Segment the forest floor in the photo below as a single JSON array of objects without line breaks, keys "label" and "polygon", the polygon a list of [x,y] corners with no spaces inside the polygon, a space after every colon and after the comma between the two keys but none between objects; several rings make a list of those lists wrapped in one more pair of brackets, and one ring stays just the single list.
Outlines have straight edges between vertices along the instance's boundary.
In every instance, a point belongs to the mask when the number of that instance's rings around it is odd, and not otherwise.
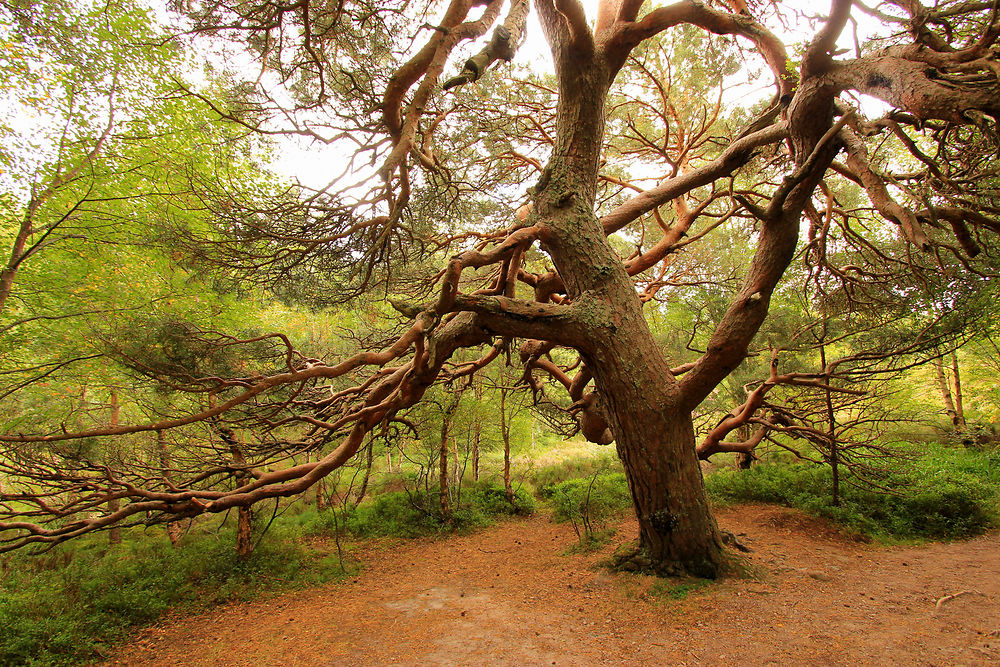
[{"label": "forest floor", "polygon": [[106,665],[277,665],[827,665],[1000,665],[1000,533],[994,532],[967,542],[890,547],[861,543],[842,534],[827,523],[784,508],[748,504],[718,511],[719,523],[753,550],[746,557],[750,575],[697,588],[675,600],[651,577],[607,572],[596,563],[637,530],[633,521],[620,524],[617,540],[601,552],[580,555],[567,553],[576,540],[569,525],[552,524],[544,515],[512,520],[474,534],[429,540],[366,542],[351,554],[365,563],[358,575],[343,582],[254,602],[231,604],[196,616],[170,616],[120,648]]}]

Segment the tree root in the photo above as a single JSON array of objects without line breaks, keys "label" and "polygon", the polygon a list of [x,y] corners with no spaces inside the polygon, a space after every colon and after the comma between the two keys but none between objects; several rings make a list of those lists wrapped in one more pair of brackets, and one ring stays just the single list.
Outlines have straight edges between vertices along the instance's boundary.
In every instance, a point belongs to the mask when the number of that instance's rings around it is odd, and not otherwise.
[{"label": "tree root", "polygon": [[692,562],[654,560],[636,541],[624,544],[618,548],[610,558],[609,567],[614,571],[646,574],[659,577],[686,577],[691,576],[704,579],[716,579],[731,570],[727,562],[722,565],[706,561]]}]

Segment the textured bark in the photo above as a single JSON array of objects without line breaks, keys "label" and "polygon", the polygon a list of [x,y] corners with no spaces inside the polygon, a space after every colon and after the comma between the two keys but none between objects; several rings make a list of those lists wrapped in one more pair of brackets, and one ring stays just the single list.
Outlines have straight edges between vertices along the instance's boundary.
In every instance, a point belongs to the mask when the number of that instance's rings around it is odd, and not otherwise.
[{"label": "textured bark", "polygon": [[954,386],[954,394],[955,412],[956,418],[955,422],[956,426],[959,430],[965,430],[967,425],[965,417],[961,381],[959,369],[959,364],[956,351],[953,351],[951,355],[953,384]]},{"label": "textured bark", "polygon": [[827,365],[826,350],[825,345],[820,345],[820,359],[821,367],[826,369],[827,373],[825,381],[826,387],[824,391],[825,405],[827,413],[828,430],[827,435],[830,449],[829,460],[832,470],[832,503],[835,507],[840,505],[840,465],[838,443],[836,428],[836,415],[834,409],[830,384],[832,369]]},{"label": "textured bark", "polygon": [[450,433],[451,423],[458,406],[460,398],[460,392],[456,392],[449,400],[442,412],[442,424],[440,433],[439,454],[439,501],[442,517],[447,521],[451,516],[451,511],[448,462],[449,454],[448,446]]},{"label": "textured bark", "polygon": [[252,510],[248,507],[240,507],[238,511],[237,530],[237,553],[240,558],[248,558],[251,554],[253,550],[253,519]]},{"label": "textured bark", "polygon": [[719,574],[724,562],[720,534],[710,513],[694,445],[694,436],[690,412],[684,409],[670,370],[643,317],[640,300],[622,263],[611,248],[593,209],[598,161],[604,128],[604,106],[611,73],[600,57],[586,58],[586,45],[556,16],[541,12],[557,62],[560,89],[555,150],[537,194],[534,208],[547,226],[546,247],[565,283],[588,343],[581,352],[607,408],[618,451],[624,465],[640,527],[639,545],[629,564],[663,573],[687,572],[712,578]]}]

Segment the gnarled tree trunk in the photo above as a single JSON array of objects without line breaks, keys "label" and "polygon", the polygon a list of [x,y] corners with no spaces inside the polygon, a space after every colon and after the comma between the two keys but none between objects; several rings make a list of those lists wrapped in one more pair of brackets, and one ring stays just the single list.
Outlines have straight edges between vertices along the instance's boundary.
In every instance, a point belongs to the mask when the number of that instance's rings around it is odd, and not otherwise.
[{"label": "gnarled tree trunk", "polygon": [[[709,509],[695,447],[690,407],[685,405],[665,359],[646,322],[634,284],[608,242],[605,231],[593,210],[604,125],[604,104],[613,71],[602,58],[579,53],[561,41],[572,37],[558,25],[546,25],[556,58],[560,89],[557,123],[558,137],[552,158],[538,186],[534,205],[540,218],[549,227],[545,245],[565,283],[583,332],[580,350],[607,408],[608,419],[625,469],[640,526],[639,548],[630,563],[662,574],[687,572],[706,577],[717,577],[724,563],[722,541]],[[543,14],[542,18],[561,22],[560,16]]]}]

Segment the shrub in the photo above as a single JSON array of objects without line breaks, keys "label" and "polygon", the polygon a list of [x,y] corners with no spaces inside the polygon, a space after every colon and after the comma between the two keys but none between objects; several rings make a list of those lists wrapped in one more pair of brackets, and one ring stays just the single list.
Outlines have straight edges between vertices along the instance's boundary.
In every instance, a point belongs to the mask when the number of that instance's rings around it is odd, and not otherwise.
[{"label": "shrub", "polygon": [[[431,535],[458,530],[470,530],[488,525],[495,516],[530,515],[534,510],[534,499],[525,489],[516,489],[513,502],[508,502],[503,487],[492,482],[480,482],[467,487],[462,496],[462,504],[453,506],[450,518],[441,514],[439,496],[435,491],[405,491],[386,493],[375,497],[346,513],[346,519],[342,527],[356,536],[379,536],[414,537]],[[330,533],[336,524],[331,510],[318,518],[313,526],[325,528]]]},{"label": "shrub", "polygon": [[997,468],[996,452],[980,453],[945,448],[938,445],[922,445],[915,458],[900,460],[887,464],[883,484],[885,491],[853,484],[848,476],[841,485],[841,506],[831,506],[832,471],[828,466],[808,464],[778,465],[764,464],[745,471],[721,470],[709,476],[705,483],[712,498],[722,502],[743,501],[770,502],[798,508],[839,522],[852,529],[872,536],[909,539],[956,539],[972,536],[996,524],[996,496],[1000,473]]},{"label": "shrub", "polygon": [[506,492],[502,485],[495,482],[479,482],[474,484],[463,494],[463,498],[467,498],[469,503],[490,517],[503,516],[524,516],[531,515],[535,509],[535,499],[524,487],[515,488],[512,502],[508,500]]},{"label": "shrub", "polygon": [[551,490],[550,498],[554,508],[554,519],[560,522],[570,522],[582,544],[586,542],[594,541],[610,520],[631,507],[632,503],[624,473],[602,473],[586,478],[569,479],[554,485]]}]

